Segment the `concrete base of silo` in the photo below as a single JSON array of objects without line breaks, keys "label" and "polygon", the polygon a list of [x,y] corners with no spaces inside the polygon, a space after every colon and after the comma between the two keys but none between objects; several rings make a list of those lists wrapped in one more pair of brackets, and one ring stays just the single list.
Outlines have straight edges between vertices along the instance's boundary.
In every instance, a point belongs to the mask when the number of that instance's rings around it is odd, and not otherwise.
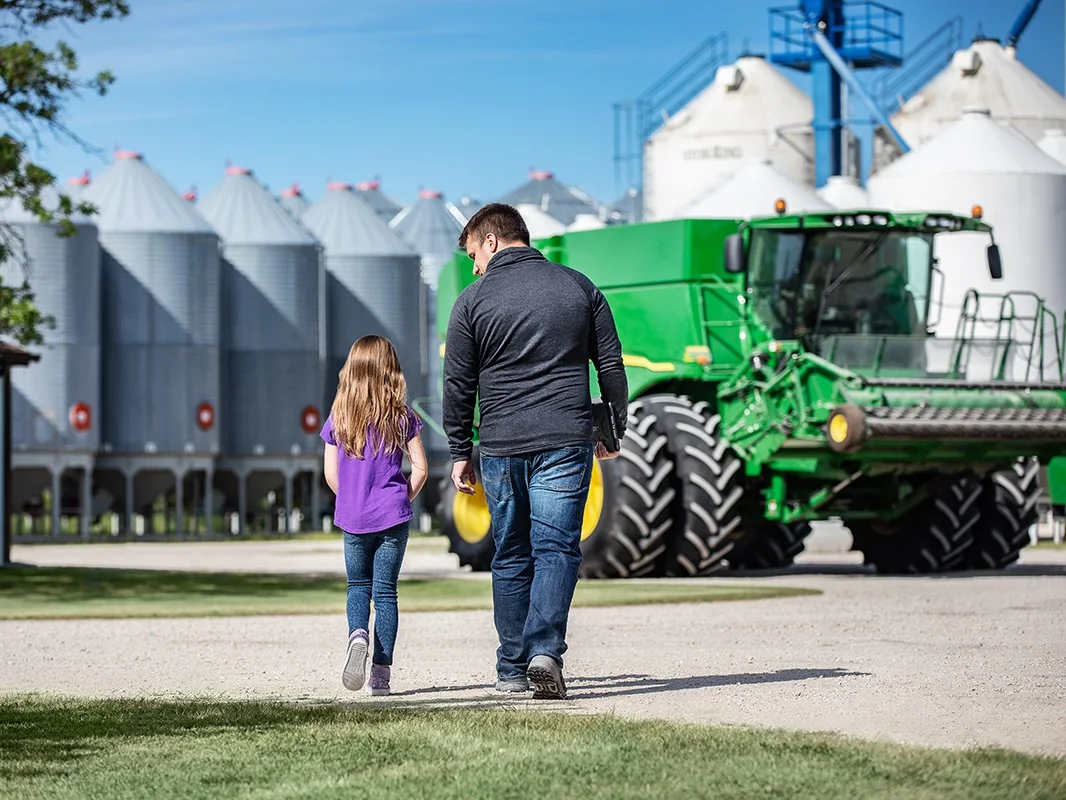
[{"label": "concrete base of silo", "polygon": [[[278,531],[295,532],[302,529],[302,519],[310,519],[312,529],[322,529],[323,485],[321,459],[317,456],[225,456],[218,461],[215,485],[225,499],[224,511],[236,514],[236,533],[244,533],[257,507],[272,493],[281,495],[281,501],[272,505],[285,511],[283,519],[277,522]],[[268,527],[273,528],[268,515]],[[299,520],[293,515],[299,511]]]},{"label": "concrete base of silo", "polygon": [[44,515],[44,491],[50,492],[49,514],[51,521],[49,532],[52,536],[59,536],[62,517],[79,517],[79,534],[89,536],[92,520],[106,509],[107,497],[98,497],[94,483],[94,455],[87,453],[16,451],[12,453],[11,508],[16,513],[27,513],[40,520]]},{"label": "concrete base of silo", "polygon": [[[112,510],[119,512],[123,520],[120,529],[126,533],[153,533],[151,506],[161,496],[173,490],[175,494],[173,507],[168,504],[166,517],[173,511],[175,532],[180,535],[188,531],[185,521],[186,496],[190,489],[199,497],[192,497],[194,517],[203,516],[207,533],[213,533],[212,518],[219,499],[203,492],[203,487],[213,485],[215,458],[205,455],[176,455],[158,454],[127,456],[110,454],[98,457],[95,484],[114,498]],[[135,530],[135,519],[139,514],[146,517],[147,530]]]}]

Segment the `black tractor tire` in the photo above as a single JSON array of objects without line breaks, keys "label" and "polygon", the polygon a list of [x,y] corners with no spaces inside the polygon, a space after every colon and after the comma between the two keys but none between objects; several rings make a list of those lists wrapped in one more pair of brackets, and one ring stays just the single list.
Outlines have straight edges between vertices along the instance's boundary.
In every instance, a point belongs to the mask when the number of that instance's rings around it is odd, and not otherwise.
[{"label": "black tractor tire", "polygon": [[984,480],[980,503],[981,521],[975,528],[975,538],[965,561],[965,567],[971,569],[1001,569],[1017,561],[1021,551],[1030,543],[1029,528],[1038,521],[1039,483],[1039,463],[1034,459],[1020,459],[1008,470],[994,473]]},{"label": "black tractor tire", "polygon": [[449,551],[457,555],[461,566],[469,566],[475,572],[489,571],[495,551],[495,545],[488,513],[488,508],[481,482],[478,450],[475,446],[472,458],[476,479],[474,496],[460,494],[448,475],[440,483],[440,502],[436,510],[441,522],[441,532],[449,539]]},{"label": "black tractor tire", "polygon": [[[674,523],[673,511],[677,495],[674,463],[669,453],[665,434],[658,419],[640,400],[629,405],[627,429],[618,458],[598,462],[602,475],[602,508],[594,529],[582,541],[583,562],[580,571],[581,578],[629,578],[656,576]],[[590,489],[590,505],[593,501],[594,484]]]},{"label": "black tractor tire", "polygon": [[719,436],[720,418],[706,402],[694,402],[685,396],[655,395],[645,399],[648,408],[661,420],[670,451],[676,463],[677,477],[681,490],[681,501],[675,529],[663,558],[663,571],[667,577],[695,577],[709,575],[725,568],[724,563],[742,529],[741,503],[744,493],[744,464]]},{"label": "black tractor tire", "polygon": [[866,521],[848,522],[854,540],[853,549],[862,551],[866,564],[875,566],[879,574],[930,574],[952,571],[962,565],[974,540],[975,530],[980,520],[981,482],[969,475],[960,475],[899,519],[888,523],[873,523]]},{"label": "black tractor tire", "polygon": [[797,555],[803,551],[806,537],[811,533],[811,525],[807,521],[789,524],[768,521],[746,531],[736,543],[729,557],[729,567],[733,570],[763,570],[782,569],[793,564]]}]

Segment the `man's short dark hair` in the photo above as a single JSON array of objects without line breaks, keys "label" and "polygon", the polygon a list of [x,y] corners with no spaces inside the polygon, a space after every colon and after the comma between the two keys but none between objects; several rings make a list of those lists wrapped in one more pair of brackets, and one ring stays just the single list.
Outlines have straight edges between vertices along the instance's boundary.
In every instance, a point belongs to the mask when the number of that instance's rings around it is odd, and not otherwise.
[{"label": "man's short dark hair", "polygon": [[475,213],[466,224],[458,240],[458,244],[461,249],[466,250],[468,240],[473,239],[480,242],[490,233],[494,234],[501,243],[519,242],[527,246],[531,243],[527,225],[519,212],[512,206],[501,203],[490,203]]}]

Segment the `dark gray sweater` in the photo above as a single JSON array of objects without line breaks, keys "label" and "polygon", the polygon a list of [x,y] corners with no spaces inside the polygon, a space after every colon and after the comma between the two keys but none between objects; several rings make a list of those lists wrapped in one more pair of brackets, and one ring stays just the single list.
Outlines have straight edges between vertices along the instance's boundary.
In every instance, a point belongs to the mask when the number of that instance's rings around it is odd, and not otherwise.
[{"label": "dark gray sweater", "polygon": [[621,347],[609,305],[600,290],[583,274],[547,260],[538,250],[530,247],[511,247],[494,255],[484,275],[460,294],[451,312],[446,339],[443,396],[443,419],[453,461],[471,458],[475,402],[480,409],[479,448],[488,456],[518,455],[593,442],[593,426],[590,393],[589,361],[596,367],[602,397],[615,405],[619,434],[625,431],[628,386],[621,356]]}]

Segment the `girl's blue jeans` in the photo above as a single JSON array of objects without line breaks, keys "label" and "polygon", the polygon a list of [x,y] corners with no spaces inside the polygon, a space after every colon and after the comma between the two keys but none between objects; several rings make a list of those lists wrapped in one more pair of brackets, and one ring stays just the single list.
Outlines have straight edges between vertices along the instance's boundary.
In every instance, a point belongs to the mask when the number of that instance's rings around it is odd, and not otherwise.
[{"label": "girl's blue jeans", "polygon": [[344,551],[347,576],[347,600],[346,609],[350,636],[356,630],[369,628],[370,606],[372,599],[375,611],[373,658],[374,665],[391,665],[398,628],[397,582],[409,535],[409,521],[381,532],[362,534],[344,534]]}]

